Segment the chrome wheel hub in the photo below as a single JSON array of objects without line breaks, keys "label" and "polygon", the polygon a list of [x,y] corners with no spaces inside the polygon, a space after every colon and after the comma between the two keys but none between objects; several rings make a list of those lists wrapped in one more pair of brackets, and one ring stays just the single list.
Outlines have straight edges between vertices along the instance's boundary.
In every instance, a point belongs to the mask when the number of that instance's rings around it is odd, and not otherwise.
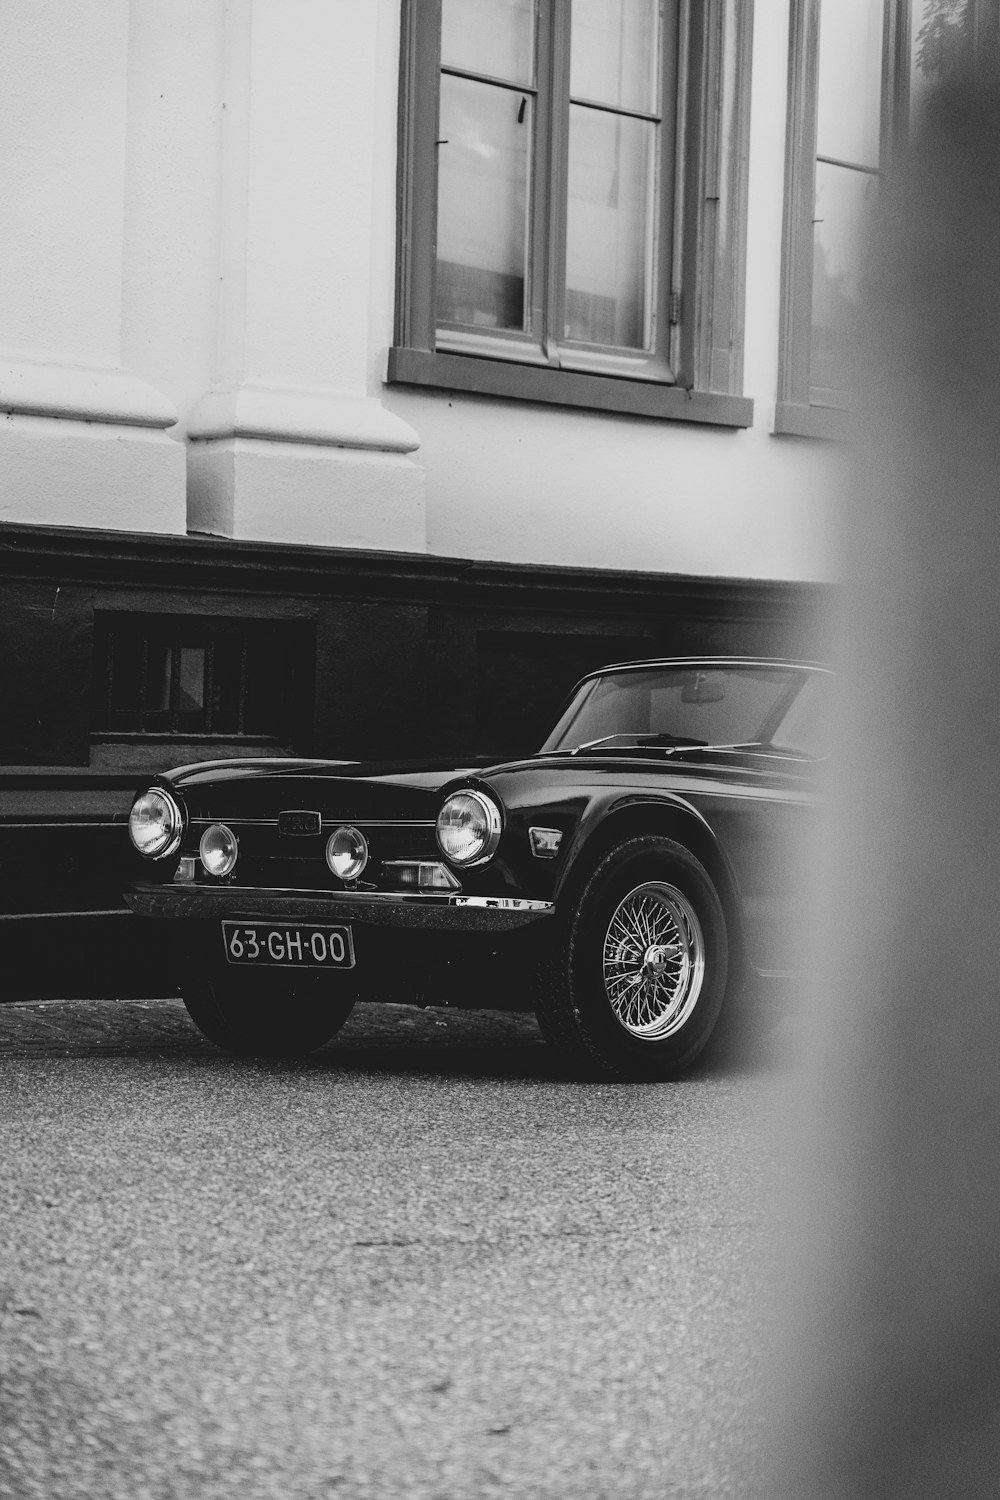
[{"label": "chrome wheel hub", "polygon": [[645,1040],[661,1040],[677,1032],[691,1016],[701,992],[705,966],[705,942],[697,915],[687,898],[674,887],[662,882],[649,882],[635,888],[620,902],[609,923],[603,946],[603,977],[607,996],[618,1022],[632,1035]]}]

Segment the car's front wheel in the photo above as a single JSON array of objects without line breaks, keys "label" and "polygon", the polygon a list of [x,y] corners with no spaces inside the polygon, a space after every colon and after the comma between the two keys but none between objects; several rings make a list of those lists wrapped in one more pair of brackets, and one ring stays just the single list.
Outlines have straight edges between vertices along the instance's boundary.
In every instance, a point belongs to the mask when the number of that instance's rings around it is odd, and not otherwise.
[{"label": "car's front wheel", "polygon": [[225,1050],[238,1055],[265,1057],[298,1056],[311,1052],[330,1040],[347,1021],[356,998],[353,989],[346,993],[329,975],[309,974],[294,975],[233,974],[219,968],[185,975],[182,985],[183,1002],[194,1023],[207,1038]]},{"label": "car's front wheel", "polygon": [[728,982],[729,950],[725,918],[716,890],[701,863],[684,847],[662,837],[646,836],[626,840],[609,851],[587,879],[542,966],[537,1015],[544,1034],[577,1068],[611,1077],[663,1078],[677,1075],[689,1067],[707,1043],[721,1012]]}]

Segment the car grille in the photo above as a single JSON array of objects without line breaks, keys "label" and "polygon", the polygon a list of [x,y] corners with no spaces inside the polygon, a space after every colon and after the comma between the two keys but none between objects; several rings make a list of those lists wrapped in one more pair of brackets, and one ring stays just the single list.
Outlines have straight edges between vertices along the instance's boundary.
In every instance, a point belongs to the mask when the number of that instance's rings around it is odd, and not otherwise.
[{"label": "car grille", "polygon": [[[332,828],[326,827],[321,835],[279,837],[274,825],[242,824],[235,820],[231,825],[239,838],[240,854],[230,883],[248,886],[290,889],[343,889],[343,883],[333,875],[326,863],[325,846]],[[436,848],[433,826],[368,826],[359,821],[356,825],[366,837],[369,849],[369,862],[361,877],[362,883],[390,888],[396,884],[394,876],[384,880],[382,868],[383,861],[412,858],[435,859],[440,857]],[[215,884],[198,865],[196,880]],[[195,852],[202,829],[200,824],[192,830]]]}]

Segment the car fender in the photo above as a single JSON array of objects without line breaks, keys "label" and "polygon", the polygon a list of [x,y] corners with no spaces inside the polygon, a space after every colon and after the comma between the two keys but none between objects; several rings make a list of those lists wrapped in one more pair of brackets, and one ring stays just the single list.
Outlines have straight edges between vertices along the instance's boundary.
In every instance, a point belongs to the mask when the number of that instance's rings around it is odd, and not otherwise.
[{"label": "car fender", "polygon": [[740,958],[746,953],[745,928],[737,881],[728,857],[704,816],[680,795],[672,793],[629,792],[606,797],[593,797],[579,819],[553,889],[558,913],[572,909],[577,894],[605,854],[616,845],[636,836],[655,835],[671,839],[686,848],[704,867],[714,885],[722,905],[733,948]]}]

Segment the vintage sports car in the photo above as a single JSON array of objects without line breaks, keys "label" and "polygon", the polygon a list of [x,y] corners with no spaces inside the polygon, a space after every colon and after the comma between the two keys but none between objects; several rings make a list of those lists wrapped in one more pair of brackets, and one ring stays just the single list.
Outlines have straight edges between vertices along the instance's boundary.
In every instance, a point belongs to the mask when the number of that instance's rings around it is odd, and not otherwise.
[{"label": "vintage sports car", "polygon": [[241,759],[188,766],[157,777],[135,798],[128,825],[143,873],[125,896],[134,913],[169,922],[162,949],[175,963],[186,1007],[205,1035],[230,1051],[262,1055],[299,1053],[321,1046],[341,1027],[358,999],[535,1011],[544,1034],[577,1070],[611,1077],[664,1078],[684,1071],[704,1048],[724,1012],[794,971],[801,917],[803,836],[816,805],[831,676],[823,667],[790,661],[686,657],[609,666],[581,680],[538,753],[492,766]]}]

